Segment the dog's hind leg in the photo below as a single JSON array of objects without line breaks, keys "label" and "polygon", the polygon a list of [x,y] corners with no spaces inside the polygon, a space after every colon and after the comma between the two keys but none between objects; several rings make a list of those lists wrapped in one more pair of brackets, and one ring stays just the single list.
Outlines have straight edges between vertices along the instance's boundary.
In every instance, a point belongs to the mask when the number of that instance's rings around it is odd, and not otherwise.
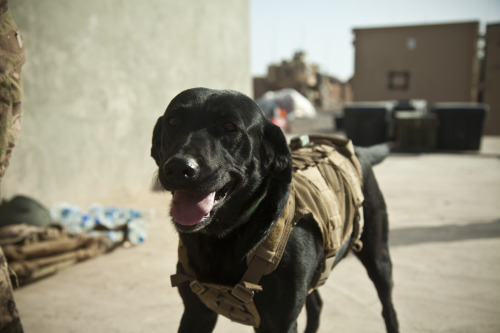
[{"label": "dog's hind leg", "polygon": [[370,278],[374,284],[383,307],[382,314],[385,321],[387,332],[394,333],[399,331],[397,316],[392,301],[392,290],[393,286],[392,273],[392,265],[388,245],[388,219],[387,212],[384,200],[371,169],[365,176],[365,185],[364,189],[365,201],[363,205],[365,222],[362,238],[363,246],[362,251],[356,254],[365,267]]},{"label": "dog's hind leg", "polygon": [[311,294],[307,295],[306,302],[307,323],[305,333],[314,333],[318,331],[320,320],[320,315],[323,303],[318,291],[314,290]]},{"label": "dog's hind leg", "polygon": [[365,267],[371,280],[372,280],[376,288],[378,295],[383,307],[382,314],[385,321],[387,332],[391,333],[395,333],[399,331],[397,317],[392,301],[392,290],[393,284],[391,274],[392,276],[392,265],[390,259],[388,249],[380,249],[378,257],[372,256],[374,255],[362,251],[358,256]]}]

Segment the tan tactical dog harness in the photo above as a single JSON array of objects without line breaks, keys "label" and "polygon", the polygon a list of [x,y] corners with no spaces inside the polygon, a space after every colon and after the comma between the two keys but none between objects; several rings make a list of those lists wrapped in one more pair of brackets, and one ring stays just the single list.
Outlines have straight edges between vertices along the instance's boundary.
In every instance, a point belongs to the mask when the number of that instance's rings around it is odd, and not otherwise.
[{"label": "tan tactical dog harness", "polygon": [[305,136],[292,140],[291,147],[294,172],[288,201],[283,213],[276,223],[270,235],[247,259],[248,268],[237,285],[229,286],[201,282],[196,279],[196,275],[189,264],[186,250],[181,241],[179,245],[179,260],[186,274],[171,275],[172,285],[177,286],[181,283],[188,281],[192,290],[208,308],[234,321],[259,328],[260,317],[253,300],[254,292],[263,290],[259,284],[261,277],[274,271],[280,262],[290,234],[296,223],[306,214],[312,214],[321,232],[325,256],[317,271],[316,276],[309,287],[309,292],[324,284],[335,262],[341,259],[336,256],[339,249],[349,241],[348,249],[360,250],[362,246],[360,240],[363,224],[360,210],[363,201],[361,169],[350,141],[338,137],[314,135],[316,136]]}]

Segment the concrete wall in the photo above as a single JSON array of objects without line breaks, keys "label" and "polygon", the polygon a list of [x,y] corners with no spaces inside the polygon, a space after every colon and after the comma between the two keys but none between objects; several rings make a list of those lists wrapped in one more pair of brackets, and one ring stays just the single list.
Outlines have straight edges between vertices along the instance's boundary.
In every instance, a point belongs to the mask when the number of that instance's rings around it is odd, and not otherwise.
[{"label": "concrete wall", "polygon": [[486,135],[500,135],[500,23],[487,25],[486,42],[485,77],[484,88],[484,102],[490,106],[490,111],[488,116],[486,119],[484,131]]},{"label": "concrete wall", "polygon": [[358,101],[405,99],[426,99],[428,103],[452,101],[459,102],[466,102],[477,101],[479,77],[479,60],[477,56],[478,30],[478,22],[465,23],[364,29],[354,29],[355,37],[355,72],[353,81],[354,99]]},{"label": "concrete wall", "polygon": [[230,0],[193,1],[173,0],[143,0],[139,1],[109,0],[64,1],[60,0],[24,0],[10,2],[10,8],[27,46],[27,62],[23,68],[23,76],[25,93],[23,129],[10,166],[2,184],[2,193],[5,198],[17,194],[26,194],[49,206],[62,200],[85,207],[94,201],[102,204],[131,205],[147,200],[156,167],[149,156],[151,135],[156,119],[163,113],[169,101],[181,90],[195,86],[236,89],[251,95],[251,83],[249,53],[249,0],[234,1]]}]

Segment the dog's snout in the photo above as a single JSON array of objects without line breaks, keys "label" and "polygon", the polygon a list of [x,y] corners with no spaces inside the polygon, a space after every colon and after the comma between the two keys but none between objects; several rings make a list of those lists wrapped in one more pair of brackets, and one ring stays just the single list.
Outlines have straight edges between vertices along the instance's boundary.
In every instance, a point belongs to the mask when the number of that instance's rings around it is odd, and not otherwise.
[{"label": "dog's snout", "polygon": [[198,163],[194,159],[187,157],[172,157],[163,165],[163,170],[168,181],[179,184],[193,181],[198,177],[200,169]]}]

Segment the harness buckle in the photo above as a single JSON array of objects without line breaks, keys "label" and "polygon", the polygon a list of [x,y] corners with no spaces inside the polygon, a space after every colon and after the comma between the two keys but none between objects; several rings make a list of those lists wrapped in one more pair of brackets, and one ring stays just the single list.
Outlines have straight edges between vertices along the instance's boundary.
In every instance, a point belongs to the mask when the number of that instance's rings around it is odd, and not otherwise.
[{"label": "harness buckle", "polygon": [[206,287],[202,285],[199,281],[195,280],[191,282],[190,285],[191,290],[196,294],[199,295],[203,294],[207,289]]},{"label": "harness buckle", "polygon": [[238,300],[244,303],[244,304],[248,303],[252,300],[254,295],[254,291],[250,290],[247,288],[240,282],[241,283],[236,284],[231,291],[231,295],[232,295]]}]

